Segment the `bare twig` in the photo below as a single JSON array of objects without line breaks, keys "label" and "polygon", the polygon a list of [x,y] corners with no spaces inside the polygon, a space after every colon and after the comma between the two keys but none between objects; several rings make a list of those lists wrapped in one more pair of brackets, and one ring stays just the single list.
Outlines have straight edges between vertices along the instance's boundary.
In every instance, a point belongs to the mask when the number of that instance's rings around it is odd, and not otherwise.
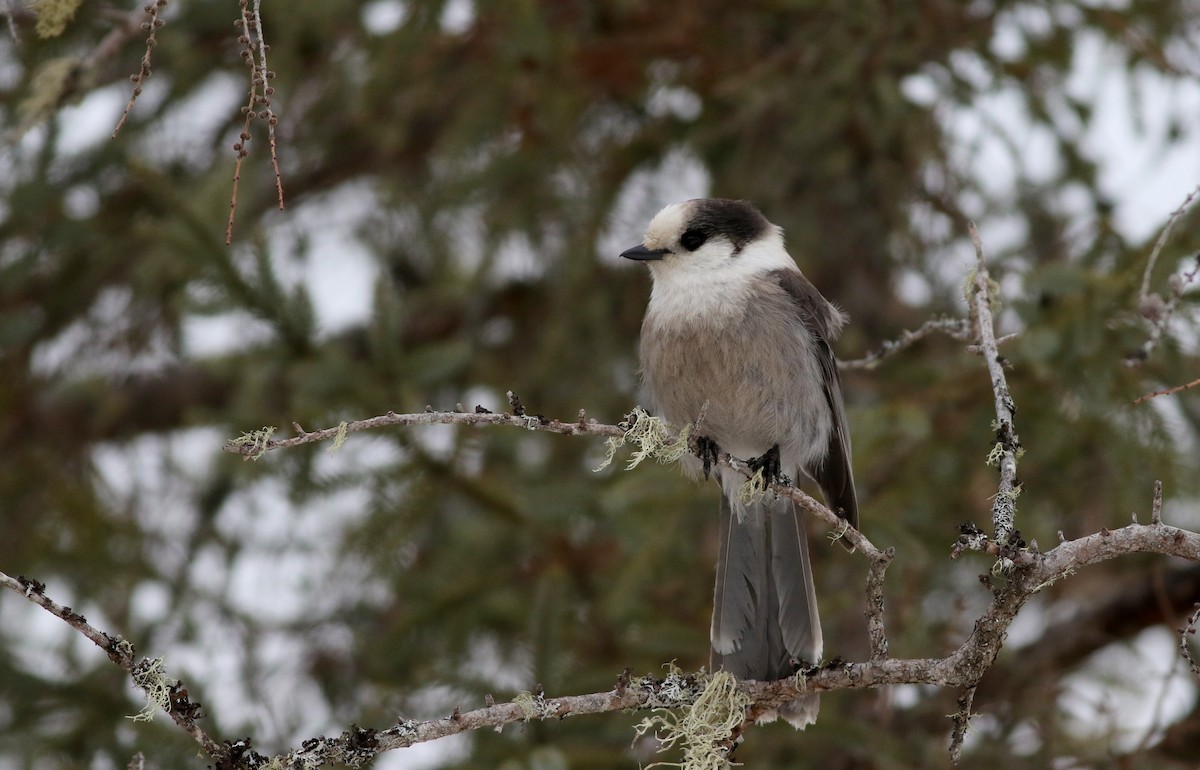
[{"label": "bare twig", "polygon": [[1002,547],[1012,545],[1015,538],[1015,500],[1020,491],[1017,481],[1017,458],[1022,449],[1014,424],[1016,406],[1009,392],[1003,367],[1004,361],[998,353],[991,309],[991,284],[980,234],[974,223],[969,223],[969,233],[977,255],[973,289],[974,312],[978,325],[978,335],[993,389],[996,413],[996,444],[988,460],[999,465],[1000,477],[998,491],[993,503],[993,521],[995,541]]},{"label": "bare twig", "polygon": [[1171,395],[1200,385],[1200,378],[1190,382],[1162,390],[1147,393],[1135,399],[1132,403],[1136,405],[1156,397],[1167,395]]},{"label": "bare twig", "polygon": [[1172,231],[1180,219],[1185,215],[1192,204],[1200,194],[1200,186],[1197,186],[1186,196],[1184,200],[1170,215],[1154,245],[1145,267],[1139,292],[1139,303],[1149,296],[1149,288],[1152,274],[1156,263],[1159,258]]},{"label": "bare twig", "polygon": [[1138,295],[1138,312],[1150,322],[1150,333],[1148,338],[1137,351],[1125,359],[1126,366],[1136,367],[1146,360],[1160,341],[1185,289],[1200,273],[1200,254],[1193,256],[1197,267],[1180,277],[1173,277],[1171,283],[1171,297],[1165,301],[1160,294],[1150,292],[1150,283],[1155,266],[1174,228],[1187,213],[1200,194],[1200,186],[1196,186],[1171,214],[1155,242],[1147,261]]},{"label": "bare twig", "polygon": [[880,361],[913,345],[922,339],[936,332],[941,332],[956,340],[965,341],[970,339],[971,331],[969,323],[966,319],[946,318],[929,319],[915,331],[905,330],[897,339],[884,342],[879,348],[862,358],[837,362],[842,370],[874,369]]},{"label": "bare twig", "polygon": [[[1001,346],[1021,336],[1021,332],[1013,332],[999,337],[995,340],[997,347]],[[976,354],[981,354],[984,352],[981,346],[977,344],[970,344],[965,348],[968,352]]]},{"label": "bare twig", "polygon": [[1129,367],[1139,366],[1148,358],[1161,339],[1182,298],[1184,291],[1200,274],[1200,252],[1192,256],[1194,267],[1181,275],[1172,275],[1169,283],[1171,291],[1169,298],[1165,300],[1158,294],[1145,294],[1139,298],[1139,313],[1150,322],[1150,332],[1148,338],[1137,351],[1126,357],[1124,364]]},{"label": "bare twig", "polygon": [[238,40],[244,47],[240,55],[250,69],[250,85],[248,93],[248,104],[241,109],[246,118],[238,141],[232,146],[237,154],[225,244],[232,244],[234,220],[237,206],[237,197],[243,159],[249,155],[247,146],[251,138],[251,123],[256,118],[266,121],[271,158],[275,177],[279,210],[284,208],[284,195],[277,153],[275,130],[278,120],[272,109],[271,98],[275,90],[269,83],[277,75],[267,66],[267,52],[270,47],[265,41],[261,15],[261,0],[253,0],[252,8],[249,0],[240,0],[241,15],[237,23],[242,28]]},{"label": "bare twig", "polygon": [[126,121],[135,102],[142,92],[142,82],[151,75],[151,50],[157,45],[156,32],[167,22],[159,18],[159,13],[167,5],[167,0],[153,0],[144,7],[147,19],[141,25],[141,29],[149,32],[146,41],[146,50],[141,60],[138,72],[131,77],[133,87],[131,95],[117,124],[112,133],[112,138],[116,138]]}]

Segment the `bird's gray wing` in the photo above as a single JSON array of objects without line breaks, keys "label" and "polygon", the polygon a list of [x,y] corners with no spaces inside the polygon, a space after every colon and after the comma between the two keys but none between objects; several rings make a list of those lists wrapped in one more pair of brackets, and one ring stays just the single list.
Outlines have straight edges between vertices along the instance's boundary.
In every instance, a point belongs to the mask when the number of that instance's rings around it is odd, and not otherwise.
[{"label": "bird's gray wing", "polygon": [[827,450],[822,461],[803,470],[820,486],[829,506],[857,529],[859,524],[859,514],[851,464],[851,446],[837,363],[829,343],[840,329],[841,317],[805,276],[796,270],[780,270],[773,273],[780,286],[791,298],[803,325],[813,337],[817,357],[821,368],[823,393],[832,415],[833,428],[829,436]]}]

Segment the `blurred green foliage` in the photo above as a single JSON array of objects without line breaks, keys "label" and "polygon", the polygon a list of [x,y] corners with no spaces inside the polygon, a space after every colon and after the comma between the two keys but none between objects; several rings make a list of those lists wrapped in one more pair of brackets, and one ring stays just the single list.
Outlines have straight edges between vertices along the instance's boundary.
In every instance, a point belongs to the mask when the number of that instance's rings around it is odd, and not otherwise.
[{"label": "blurred green foliage", "polygon": [[[246,78],[229,0],[170,3],[145,89],[117,140],[108,139],[144,50],[137,37],[100,54],[114,11],[88,2],[54,39],[38,39],[30,13],[10,8],[20,43],[0,36],[0,366],[0,569],[46,581],[51,594],[165,662],[207,708],[206,729],[223,739],[252,735],[260,751],[280,751],[317,732],[436,716],[541,685],[552,695],[609,689],[626,666],[639,673],[706,663],[717,491],[660,466],[598,472],[600,442],[502,429],[415,429],[353,435],[337,455],[307,446],[246,463],[220,452],[221,440],[263,425],[321,427],[392,411],[504,405],[510,388],[536,413],[616,421],[636,403],[636,341],[649,278],[600,248],[616,237],[630,246],[675,187],[660,169],[703,167],[714,195],[752,199],[781,227],[804,271],[854,319],[838,351],[853,359],[936,313],[960,314],[965,218],[1008,223],[1022,238],[992,253],[1004,291],[1003,327],[1024,333],[1004,347],[1023,445],[1019,528],[1046,546],[1147,512],[1154,478],[1164,480],[1170,500],[1196,500],[1196,392],[1133,408],[1138,394],[1196,377],[1194,292],[1145,366],[1122,366],[1148,333],[1135,308],[1147,247],[1121,235],[1080,135],[1096,108],[1065,82],[1084,40],[1105,45],[1125,70],[1183,82],[1178,51],[1195,54],[1194,4],[1181,0],[1086,6],[1063,2],[640,2],[264,2],[287,211],[278,211],[263,125],[256,123],[241,181],[233,246],[222,243]],[[996,472],[985,465],[994,414],[985,368],[961,344],[934,337],[845,381],[866,533],[899,551],[886,586],[893,655],[939,657],[961,642],[985,596],[974,576],[988,564],[946,558],[960,521],[986,524]],[[1135,558],[1090,569],[1025,611],[1051,619],[1141,585],[1164,586],[1145,606],[1047,668],[1018,677],[1023,657],[1002,654],[963,763],[977,768],[1073,766],[1186,767],[1200,754],[1197,707],[1132,753],[1119,715],[1090,733],[1063,717],[1064,679],[1104,646],[1133,640],[1198,583],[1195,569]],[[139,699],[103,656],[10,597],[0,598],[0,767],[121,767],[140,749],[151,767],[199,767],[194,747],[166,721],[132,725]],[[801,735],[779,725],[752,730],[738,757],[750,767],[944,768],[954,693],[912,689],[887,702],[871,692],[826,695],[820,722]],[[650,762],[645,745],[631,749],[633,715],[613,714],[476,734],[447,754],[450,768],[612,768]],[[1002,90],[1052,142],[1060,162],[998,193],[947,132],[945,117]],[[825,547],[813,532],[828,655],[864,658],[863,561]],[[350,300],[353,322],[329,325],[321,308],[347,304],[339,284],[303,278],[363,269],[373,285]],[[1160,288],[1200,237],[1182,225],[1152,279]],[[914,78],[935,89],[936,99],[913,98]],[[1170,509],[1195,526],[1195,502]],[[896,289],[908,280],[924,287],[916,300]],[[1043,649],[1059,642],[1026,632]]]}]

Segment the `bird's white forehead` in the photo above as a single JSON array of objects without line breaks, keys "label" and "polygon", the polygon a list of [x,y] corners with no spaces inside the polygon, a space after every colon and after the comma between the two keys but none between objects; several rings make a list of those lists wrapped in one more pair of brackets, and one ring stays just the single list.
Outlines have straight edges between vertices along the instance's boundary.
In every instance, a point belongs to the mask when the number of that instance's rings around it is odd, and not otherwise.
[{"label": "bird's white forehead", "polygon": [[685,201],[670,204],[660,210],[648,224],[644,239],[644,246],[649,249],[668,248],[674,244],[685,228],[691,213],[691,201]]}]

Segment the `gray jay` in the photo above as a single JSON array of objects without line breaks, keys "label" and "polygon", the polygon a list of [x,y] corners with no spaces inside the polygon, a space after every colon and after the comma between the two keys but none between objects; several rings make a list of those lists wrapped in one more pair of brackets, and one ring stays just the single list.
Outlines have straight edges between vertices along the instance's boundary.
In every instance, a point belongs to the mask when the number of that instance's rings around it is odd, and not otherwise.
[{"label": "gray jay", "polygon": [[[643,243],[621,253],[622,257],[647,262],[652,277],[652,292],[641,331],[640,358],[647,396],[660,417],[678,426],[693,424],[704,410],[698,432],[706,459],[684,458],[690,473],[707,472],[717,448],[752,462],[772,476],[805,474],[819,485],[829,506],[857,528],[858,510],[850,462],[851,452],[837,367],[830,345],[846,322],[846,316],[819,293],[785,250],[782,231],[744,200],[698,199],[666,206],[648,224]],[[822,657],[822,637],[802,512],[788,499],[767,495],[746,503],[740,493],[745,477],[720,467],[715,472],[723,490],[711,641],[711,666],[745,679],[776,680],[793,674],[800,663],[815,665]],[[799,729],[816,720],[818,696],[808,696],[781,707],[778,714]]]}]

